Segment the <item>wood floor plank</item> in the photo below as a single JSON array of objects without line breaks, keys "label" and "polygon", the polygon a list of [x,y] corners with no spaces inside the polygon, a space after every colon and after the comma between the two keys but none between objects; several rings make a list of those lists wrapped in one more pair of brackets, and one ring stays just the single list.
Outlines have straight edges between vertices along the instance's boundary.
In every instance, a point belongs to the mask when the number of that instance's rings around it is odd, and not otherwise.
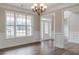
[{"label": "wood floor plank", "polygon": [[[77,53],[73,52],[73,48],[75,52],[76,49],[74,49],[74,46],[76,46],[75,44],[73,47],[65,49],[61,49],[53,46],[53,40],[48,40],[44,41],[46,40],[36,43],[33,43],[31,44],[18,46],[4,49],[0,50],[0,55],[75,55],[79,54],[79,48],[78,50],[79,46],[78,44],[77,47],[76,47],[78,51],[76,52]],[[72,50],[71,51],[71,49],[72,49]]]}]

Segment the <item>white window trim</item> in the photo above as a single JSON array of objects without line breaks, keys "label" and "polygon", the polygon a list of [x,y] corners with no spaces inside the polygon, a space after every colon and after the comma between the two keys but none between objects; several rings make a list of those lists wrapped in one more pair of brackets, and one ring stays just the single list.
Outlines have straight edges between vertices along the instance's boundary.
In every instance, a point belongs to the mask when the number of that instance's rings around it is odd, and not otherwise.
[{"label": "white window trim", "polygon": [[[25,31],[26,29],[25,34],[26,35],[24,36],[29,37],[33,36],[33,15],[27,14],[29,15],[25,14],[26,22]],[[32,17],[31,20],[31,25],[32,23],[31,28],[31,35],[27,36],[27,16],[31,16]],[[12,12],[14,12],[14,37],[9,37],[10,38],[17,38],[16,33],[16,20],[15,22],[16,18],[16,11],[13,11]],[[6,12],[10,10],[6,10],[5,13],[5,27],[6,25]],[[5,33],[6,31],[6,26],[5,28]],[[21,37],[25,37],[23,36],[18,36]],[[19,14],[23,14],[25,13],[21,13]],[[11,9],[10,11],[11,13]],[[7,34],[5,35],[7,36]],[[18,13],[18,12],[17,11],[17,13]],[[7,37],[7,38],[8,38],[8,37]]]}]

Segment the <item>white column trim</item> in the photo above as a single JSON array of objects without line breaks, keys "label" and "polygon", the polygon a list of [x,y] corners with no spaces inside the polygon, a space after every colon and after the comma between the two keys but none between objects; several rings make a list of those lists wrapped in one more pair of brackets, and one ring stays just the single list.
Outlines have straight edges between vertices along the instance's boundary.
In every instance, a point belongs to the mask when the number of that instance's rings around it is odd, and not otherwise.
[{"label": "white column trim", "polygon": [[67,40],[64,35],[64,33],[55,33],[55,37],[54,44],[55,47],[64,48],[65,48],[66,44],[67,44]]}]

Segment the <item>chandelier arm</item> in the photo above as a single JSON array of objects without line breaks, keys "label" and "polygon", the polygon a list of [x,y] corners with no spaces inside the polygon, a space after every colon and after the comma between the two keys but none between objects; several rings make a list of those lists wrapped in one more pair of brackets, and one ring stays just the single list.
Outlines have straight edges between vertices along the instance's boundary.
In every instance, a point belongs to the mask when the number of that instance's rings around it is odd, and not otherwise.
[{"label": "chandelier arm", "polygon": [[33,9],[33,12],[37,13],[39,15],[46,11],[47,7],[47,6],[39,4],[38,4],[34,6],[33,5],[32,11]]}]

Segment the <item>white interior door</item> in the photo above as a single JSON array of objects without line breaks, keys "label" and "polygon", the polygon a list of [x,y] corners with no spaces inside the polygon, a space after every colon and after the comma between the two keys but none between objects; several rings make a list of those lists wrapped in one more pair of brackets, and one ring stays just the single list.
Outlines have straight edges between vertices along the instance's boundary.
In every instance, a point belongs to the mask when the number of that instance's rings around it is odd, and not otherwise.
[{"label": "white interior door", "polygon": [[47,40],[51,38],[51,23],[49,21],[43,20],[41,22],[41,36],[42,40]]}]

